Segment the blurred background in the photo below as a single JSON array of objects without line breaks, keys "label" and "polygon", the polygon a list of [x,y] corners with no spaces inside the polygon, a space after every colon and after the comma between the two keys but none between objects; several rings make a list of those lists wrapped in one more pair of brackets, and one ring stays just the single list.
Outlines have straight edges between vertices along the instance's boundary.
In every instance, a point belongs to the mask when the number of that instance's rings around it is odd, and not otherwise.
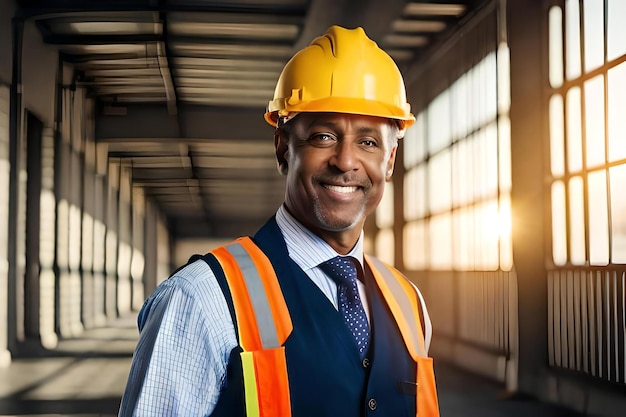
[{"label": "blurred background", "polygon": [[[395,175],[379,208],[366,224],[366,250],[398,267],[421,288],[435,328],[431,352],[439,366],[442,415],[565,415],[569,413],[623,417],[626,399],[626,2],[622,0],[369,0],[0,0],[0,222],[0,415],[115,415],[137,337],[135,317],[146,296],[193,253],[204,253],[233,238],[254,233],[283,201],[284,180],[275,167],[272,129],[262,118],[282,67],[292,55],[333,24],[361,28],[394,58],[404,76],[416,121],[400,145]],[[529,410],[526,398],[544,405]]]}]

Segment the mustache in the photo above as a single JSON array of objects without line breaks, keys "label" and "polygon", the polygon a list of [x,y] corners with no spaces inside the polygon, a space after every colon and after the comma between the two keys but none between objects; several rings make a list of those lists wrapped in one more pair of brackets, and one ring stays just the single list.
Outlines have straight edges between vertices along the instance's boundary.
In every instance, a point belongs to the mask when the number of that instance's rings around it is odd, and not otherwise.
[{"label": "mustache", "polygon": [[316,176],[312,179],[319,183],[348,186],[357,186],[363,188],[370,188],[372,184],[369,179],[360,177],[352,174],[347,173],[340,175],[325,174]]}]

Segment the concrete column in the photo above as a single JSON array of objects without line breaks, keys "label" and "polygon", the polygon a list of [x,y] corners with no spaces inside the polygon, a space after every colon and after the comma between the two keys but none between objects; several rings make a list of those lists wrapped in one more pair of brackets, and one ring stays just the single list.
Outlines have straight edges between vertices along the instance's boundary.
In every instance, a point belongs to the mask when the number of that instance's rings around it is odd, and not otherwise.
[{"label": "concrete column", "polygon": [[157,238],[158,234],[157,229],[158,231],[158,211],[154,204],[149,200],[146,201],[145,222],[145,250],[144,254],[145,258],[145,266],[143,274],[144,297],[153,292],[157,284],[158,262],[158,254],[157,250],[158,246]]},{"label": "concrete column", "polygon": [[547,12],[543,2],[532,0],[508,1],[508,28],[511,64],[511,102],[510,117],[511,123],[513,250],[513,257],[517,275],[518,291],[519,333],[519,389],[523,392],[541,395],[546,392],[545,375],[547,368],[547,291],[545,261],[546,205],[544,184],[548,138],[547,100],[544,96],[547,73]]},{"label": "concrete column", "polygon": [[145,236],[146,224],[146,198],[143,189],[137,188],[133,188],[132,193],[132,233],[133,251],[131,263],[131,280],[132,284],[131,291],[131,308],[136,311],[142,306],[145,299],[143,277],[144,277],[146,244]]},{"label": "concrete column", "polygon": [[118,230],[119,224],[119,198],[120,164],[109,160],[108,167],[108,176],[106,196],[106,232],[105,255],[105,314],[108,320],[117,317],[117,292],[119,240]]},{"label": "concrete column", "polygon": [[8,216],[8,297],[7,301],[8,343],[10,349],[15,347],[16,343],[24,340],[24,312],[23,297],[25,262],[25,236],[26,184],[25,143],[23,132],[23,124],[22,63],[22,48],[24,36],[24,21],[14,20],[12,24],[13,45],[13,78],[11,86],[9,129],[9,160],[10,170],[8,192],[9,197]]},{"label": "concrete column", "polygon": [[72,310],[71,305],[72,299],[70,261],[71,238],[70,234],[71,204],[71,180],[72,172],[70,132],[69,116],[70,112],[69,89],[64,89],[59,93],[62,95],[60,113],[59,135],[56,146],[56,155],[55,162],[57,174],[57,186],[56,191],[57,203],[56,230],[57,234],[56,253],[58,300],[56,311],[57,316],[56,325],[58,334],[62,337],[69,337],[73,336],[72,323]]},{"label": "concrete column", "polygon": [[84,163],[83,203],[82,226],[82,249],[81,260],[82,296],[82,321],[85,328],[91,328],[95,326],[96,306],[96,299],[97,295],[95,290],[94,275],[94,252],[95,238],[94,240],[95,224],[94,215],[95,209],[94,205],[96,201],[95,195],[96,185],[95,174],[91,165]]},{"label": "concrete column", "polygon": [[133,208],[131,204],[132,197],[131,168],[128,163],[123,163],[120,172],[118,211],[118,251],[117,274],[117,308],[119,314],[124,314],[131,311],[132,284],[131,283],[131,264],[133,252],[132,239],[132,222]]},{"label": "concrete column", "polygon": [[0,192],[0,237],[0,367],[8,365],[12,359],[8,347],[8,273],[9,269],[8,256],[8,248],[10,243],[8,230],[9,224],[9,204],[10,194],[8,193],[10,172],[9,146],[10,142],[10,104],[11,92],[9,84],[12,78],[13,56],[12,52],[13,42],[11,19],[15,13],[15,6],[14,2],[1,1],[0,6],[0,54],[3,58],[0,64],[0,190],[6,190]]},{"label": "concrete column", "polygon": [[107,175],[108,171],[108,147],[104,144],[96,144],[94,165],[95,173],[94,200],[94,224],[93,263],[94,295],[94,326],[100,326],[106,324],[106,246],[108,195]]},{"label": "concrete column", "polygon": [[39,260],[40,264],[39,283],[40,296],[38,313],[40,317],[39,330],[41,343],[44,348],[52,348],[56,347],[58,339],[55,328],[56,288],[56,275],[54,269],[56,237],[55,233],[56,209],[54,173],[55,167],[55,131],[50,128],[44,128],[42,136],[41,181],[42,179],[40,202],[41,210],[40,217],[39,250]]},{"label": "concrete column", "polygon": [[106,274],[105,270],[106,250],[106,207],[107,201],[106,197],[107,193],[107,188],[104,176],[96,172],[94,192],[94,205],[95,209],[94,216],[93,256],[94,314],[94,326],[103,326],[106,322]]},{"label": "concrete column", "polygon": [[[9,234],[8,231],[9,213],[9,202],[10,196],[8,192],[0,193],[0,219],[3,223],[0,227],[0,367],[7,366],[11,360],[11,356],[8,347],[8,259]],[[9,112],[10,92],[7,86],[0,85],[0,189],[9,190],[10,165],[9,156]]]},{"label": "concrete column", "polygon": [[40,246],[41,210],[41,196],[43,176],[42,166],[43,124],[33,113],[27,111],[26,118],[26,125],[27,159],[26,163],[27,177],[26,234],[25,238],[26,242],[25,253],[26,258],[24,290],[24,321],[25,335],[30,342],[40,343],[40,305],[41,295],[39,278],[40,274]]}]

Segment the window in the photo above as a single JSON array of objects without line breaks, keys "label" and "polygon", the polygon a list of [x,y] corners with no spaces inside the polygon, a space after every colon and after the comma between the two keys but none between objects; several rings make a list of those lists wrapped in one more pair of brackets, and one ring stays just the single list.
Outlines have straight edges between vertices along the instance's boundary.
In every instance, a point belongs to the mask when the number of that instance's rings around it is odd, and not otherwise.
[{"label": "window", "polygon": [[510,270],[512,266],[510,198],[511,179],[510,168],[510,139],[508,115],[510,99],[509,93],[508,47],[503,43],[497,51],[491,51],[428,104],[426,108],[416,116],[416,123],[408,130],[404,140],[405,147],[404,214],[405,218],[403,252],[405,268],[415,270]]},{"label": "window", "polygon": [[626,18],[626,2],[619,0],[566,0],[564,9],[552,7],[549,13],[549,56],[551,93],[550,106],[550,139],[552,188],[552,261],[556,266],[575,265],[608,265],[614,263],[626,263],[626,228],[625,224],[626,200],[622,191],[625,182],[626,158],[626,100],[623,93],[626,88],[626,28],[623,23]]}]

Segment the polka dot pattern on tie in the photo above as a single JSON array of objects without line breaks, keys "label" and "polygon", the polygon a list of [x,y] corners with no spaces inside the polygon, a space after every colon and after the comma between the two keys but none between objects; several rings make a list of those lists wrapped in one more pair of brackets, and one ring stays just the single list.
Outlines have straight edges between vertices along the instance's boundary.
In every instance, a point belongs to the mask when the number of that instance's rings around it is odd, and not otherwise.
[{"label": "polka dot pattern on tie", "polygon": [[364,357],[367,350],[369,339],[369,325],[367,319],[359,294],[357,284],[357,267],[349,257],[342,257],[338,256],[320,264],[320,268],[337,282],[338,288],[338,301],[339,311],[343,316],[347,326],[353,335],[362,358]]}]

